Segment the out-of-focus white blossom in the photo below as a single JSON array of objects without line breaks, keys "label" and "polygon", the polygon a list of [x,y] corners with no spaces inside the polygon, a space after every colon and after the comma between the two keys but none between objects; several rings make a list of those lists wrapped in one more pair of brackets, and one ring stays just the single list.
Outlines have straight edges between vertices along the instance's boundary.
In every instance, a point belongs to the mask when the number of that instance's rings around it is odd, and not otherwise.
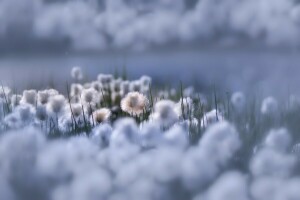
[{"label": "out-of-focus white blossom", "polygon": [[165,127],[169,127],[173,125],[178,119],[176,112],[174,111],[175,105],[176,104],[172,101],[168,100],[162,100],[158,102],[157,102],[154,107],[154,111],[151,115],[151,119]]},{"label": "out-of-focus white blossom", "polygon": [[77,81],[81,81],[83,78],[83,73],[81,68],[77,66],[78,67],[73,67],[71,71],[71,74],[72,78],[76,80]]},{"label": "out-of-focus white blossom", "polygon": [[143,114],[145,112],[146,112],[149,102],[147,98],[143,94],[136,92],[130,92],[122,99],[121,104],[121,109],[125,112],[131,115],[136,116]]}]

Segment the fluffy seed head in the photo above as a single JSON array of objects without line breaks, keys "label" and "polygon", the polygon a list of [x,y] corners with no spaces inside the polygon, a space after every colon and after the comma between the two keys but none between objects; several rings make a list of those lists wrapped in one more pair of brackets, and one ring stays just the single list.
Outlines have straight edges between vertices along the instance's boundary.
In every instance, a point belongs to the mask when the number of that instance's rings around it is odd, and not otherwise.
[{"label": "fluffy seed head", "polygon": [[113,76],[109,74],[99,74],[97,78],[98,80],[99,81],[104,85],[106,86],[110,84],[112,82],[113,78]]},{"label": "fluffy seed head", "polygon": [[19,105],[22,98],[22,96],[20,95],[14,94],[13,96],[12,94],[11,100],[11,104],[13,108]]},{"label": "fluffy seed head", "polygon": [[158,102],[157,102],[154,107],[154,113],[152,113],[151,118],[166,127],[168,127],[174,124],[178,119],[176,112],[174,110],[175,104],[173,101],[169,100],[162,100]]},{"label": "fluffy seed head", "polygon": [[72,84],[71,87],[70,95],[71,97],[76,96],[77,96],[81,95],[82,89],[83,91],[83,86],[80,84]]},{"label": "fluffy seed head", "polygon": [[268,97],[264,99],[262,103],[261,109],[261,113],[265,115],[272,115],[277,113],[278,109],[278,103],[276,99],[272,97]]},{"label": "fluffy seed head", "polygon": [[57,114],[61,112],[63,109],[65,105],[65,97],[62,95],[58,95],[51,97],[50,101],[48,106],[49,106],[50,111],[52,111],[52,112]]},{"label": "fluffy seed head", "polygon": [[23,93],[23,95],[21,101],[22,104],[28,104],[35,105],[37,100],[37,94],[36,90],[25,90]]},{"label": "fluffy seed head", "polygon": [[130,84],[130,91],[135,92],[141,92],[142,86],[140,81],[138,80],[134,81],[133,80]]},{"label": "fluffy seed head", "polygon": [[74,117],[79,117],[82,113],[82,105],[78,103],[74,103],[76,104],[72,104],[71,106]]},{"label": "fluffy seed head", "polygon": [[121,109],[128,114],[137,116],[142,114],[147,108],[148,104],[148,99],[142,94],[138,92],[131,92],[127,94],[125,98],[122,99],[121,104]]},{"label": "fluffy seed head", "polygon": [[86,89],[82,91],[82,98],[84,103],[90,103],[95,102],[93,103],[98,103],[99,99],[99,97],[98,93],[95,89],[91,88],[90,89]]},{"label": "fluffy seed head", "polygon": [[5,86],[0,86],[0,98],[4,98],[3,99],[5,98],[9,99],[11,95],[11,93],[12,93],[10,88]]},{"label": "fluffy seed head", "polygon": [[93,118],[91,118],[92,121],[93,119],[95,123],[99,123],[100,125],[100,123],[108,121],[111,115],[111,111],[107,108],[102,108],[100,109],[99,109],[93,112]]},{"label": "fluffy seed head", "polygon": [[50,96],[48,92],[49,91],[43,90],[45,91],[38,91],[38,103],[43,105],[48,103],[49,97]]},{"label": "fluffy seed head", "polygon": [[76,80],[77,81],[79,81],[83,79],[83,75],[82,70],[81,68],[76,66],[77,67],[74,67],[72,68],[71,73],[72,78]]}]

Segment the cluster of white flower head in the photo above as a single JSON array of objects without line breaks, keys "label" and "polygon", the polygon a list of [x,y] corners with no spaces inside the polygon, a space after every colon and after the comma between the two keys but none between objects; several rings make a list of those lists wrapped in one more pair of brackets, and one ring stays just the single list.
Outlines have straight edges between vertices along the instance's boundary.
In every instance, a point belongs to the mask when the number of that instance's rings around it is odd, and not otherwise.
[{"label": "cluster of white flower head", "polygon": [[[248,104],[245,96],[241,92],[233,94],[227,107],[222,107],[218,99],[212,105],[191,87],[184,89],[180,97],[174,90],[152,91],[150,77],[144,76],[137,80],[128,81],[105,74],[100,74],[95,81],[83,83],[82,69],[77,67],[72,70],[72,75],[76,82],[72,84],[68,93],[64,95],[53,89],[49,89],[41,91],[27,90],[21,94],[15,94],[7,87],[3,87],[0,93],[1,105],[0,164],[0,200],[97,200],[101,199],[116,200],[154,199],[175,200],[187,199],[194,200],[264,200],[268,199],[281,200],[292,200],[300,199],[299,157],[299,145],[294,141],[294,137],[287,128],[259,127],[263,132],[252,137],[249,126],[259,126],[249,122],[236,126],[229,116],[235,115],[242,118]],[[279,105],[275,99],[270,97],[263,100],[259,114],[262,118],[269,118],[278,113]],[[258,138],[263,138],[253,143],[249,148],[249,143]],[[198,140],[192,140],[196,134]],[[64,136],[53,139],[52,136]],[[230,113],[226,112],[231,108]]]}]

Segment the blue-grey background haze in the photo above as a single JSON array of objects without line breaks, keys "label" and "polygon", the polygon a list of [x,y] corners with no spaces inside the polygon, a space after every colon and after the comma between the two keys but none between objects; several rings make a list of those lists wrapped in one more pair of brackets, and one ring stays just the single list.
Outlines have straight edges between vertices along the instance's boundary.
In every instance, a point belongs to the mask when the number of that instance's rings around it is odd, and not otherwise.
[{"label": "blue-grey background haze", "polygon": [[170,85],[178,85],[180,80],[189,84],[197,84],[203,89],[215,84],[229,90],[259,89],[277,93],[296,92],[300,83],[298,76],[300,61],[298,49],[300,45],[300,3],[296,0],[147,0],[0,0],[0,77],[3,83],[16,87],[45,86],[49,83],[50,79],[61,87],[68,80],[69,70],[74,66],[81,66],[85,69],[88,78],[95,78],[97,73],[112,72],[117,68],[121,70],[124,64],[132,79],[144,74],[152,75],[155,81],[159,82],[163,80]]}]

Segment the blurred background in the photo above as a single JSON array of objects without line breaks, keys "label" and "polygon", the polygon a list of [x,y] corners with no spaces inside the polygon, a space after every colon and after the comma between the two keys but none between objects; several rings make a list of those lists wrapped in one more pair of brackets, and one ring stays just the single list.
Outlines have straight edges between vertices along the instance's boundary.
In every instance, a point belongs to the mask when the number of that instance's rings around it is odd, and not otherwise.
[{"label": "blurred background", "polygon": [[136,78],[143,74],[151,75],[157,83],[163,83],[177,86],[181,80],[186,84],[193,84],[204,90],[214,85],[229,91],[238,90],[260,90],[270,93],[287,94],[287,92],[297,92],[299,86],[300,58],[299,54],[300,40],[300,0],[294,0],[0,0],[0,78],[2,83],[20,89],[31,87],[45,87],[50,84],[59,87],[64,87],[69,78],[69,71],[74,66],[81,66],[85,71],[88,79],[94,79],[98,73],[113,73],[117,71],[122,71],[125,67],[130,78]]}]

